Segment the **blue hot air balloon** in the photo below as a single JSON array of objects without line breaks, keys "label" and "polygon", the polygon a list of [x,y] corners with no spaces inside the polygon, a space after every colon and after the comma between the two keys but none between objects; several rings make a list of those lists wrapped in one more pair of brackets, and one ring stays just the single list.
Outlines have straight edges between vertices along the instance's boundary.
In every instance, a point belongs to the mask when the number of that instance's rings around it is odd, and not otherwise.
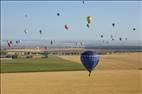
[{"label": "blue hot air balloon", "polygon": [[91,71],[96,67],[99,62],[99,55],[97,55],[95,51],[86,51],[82,53],[80,58],[82,63],[84,66],[89,72],[89,77],[91,75]]}]

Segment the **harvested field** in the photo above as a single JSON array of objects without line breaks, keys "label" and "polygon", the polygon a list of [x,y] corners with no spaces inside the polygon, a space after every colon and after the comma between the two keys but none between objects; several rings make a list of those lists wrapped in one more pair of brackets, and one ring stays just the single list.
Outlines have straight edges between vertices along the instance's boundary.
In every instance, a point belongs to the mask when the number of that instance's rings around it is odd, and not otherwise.
[{"label": "harvested field", "polygon": [[110,70],[108,71],[96,71],[90,76],[92,77],[88,77],[88,73],[86,71],[74,72],[76,71],[70,72],[55,72],[35,73],[11,73],[2,74],[1,77],[2,77],[1,81],[2,86],[1,91],[2,89],[2,94],[141,94],[141,82],[142,78],[140,78],[140,75],[142,75],[142,71],[138,70],[125,70],[121,71],[115,70],[116,71]]},{"label": "harvested field", "polygon": [[[1,73],[1,94],[141,94],[142,92],[142,76],[141,63],[141,53],[129,53],[127,54],[117,54],[107,55],[103,55],[102,54],[100,63],[97,67],[96,71],[93,71],[91,77],[88,77],[88,72],[86,71],[74,71],[54,72],[45,72],[25,73]],[[70,57],[64,56],[66,57],[61,57],[68,60],[70,60],[68,59],[79,62],[79,56],[68,56]],[[74,58],[75,59],[70,59],[70,58]]]}]

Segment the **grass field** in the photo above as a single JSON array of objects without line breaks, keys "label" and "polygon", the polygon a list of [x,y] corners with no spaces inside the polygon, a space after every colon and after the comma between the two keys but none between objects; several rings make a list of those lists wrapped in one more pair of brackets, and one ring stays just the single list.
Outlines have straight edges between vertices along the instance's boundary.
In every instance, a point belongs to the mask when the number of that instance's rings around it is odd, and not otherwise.
[{"label": "grass field", "polygon": [[75,63],[72,61],[65,60],[55,56],[49,55],[49,58],[45,59],[21,59],[5,60],[1,60],[1,72],[4,73],[22,72],[40,72],[55,71],[69,71],[82,70],[85,68],[80,64]]},{"label": "grass field", "polygon": [[[142,94],[142,72],[141,68],[142,62],[142,53],[120,53],[122,54],[101,55],[101,59],[100,62],[95,71],[92,72],[91,77],[88,77],[88,72],[86,71],[70,71],[50,72],[35,72],[29,73],[31,72],[25,73],[1,73],[1,94]],[[55,57],[55,60],[58,60],[54,63],[62,63],[57,61],[59,60],[57,59],[63,58],[74,65],[74,64],[78,64],[79,68],[81,68],[79,58],[79,56],[60,56],[60,58]],[[54,57],[51,57],[51,59],[54,59]],[[35,60],[36,63],[39,60]]]}]

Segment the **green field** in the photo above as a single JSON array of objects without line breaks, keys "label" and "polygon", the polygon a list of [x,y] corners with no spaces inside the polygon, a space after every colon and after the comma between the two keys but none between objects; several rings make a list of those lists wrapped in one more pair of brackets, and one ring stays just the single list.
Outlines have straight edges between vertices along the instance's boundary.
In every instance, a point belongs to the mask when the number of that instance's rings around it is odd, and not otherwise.
[{"label": "green field", "polygon": [[49,55],[49,57],[48,58],[34,59],[33,58],[29,59],[21,59],[5,60],[1,60],[1,73],[8,73],[23,72],[40,72],[55,71],[69,71],[80,70],[84,70],[84,68],[81,64],[77,63],[62,59],[56,56]]}]

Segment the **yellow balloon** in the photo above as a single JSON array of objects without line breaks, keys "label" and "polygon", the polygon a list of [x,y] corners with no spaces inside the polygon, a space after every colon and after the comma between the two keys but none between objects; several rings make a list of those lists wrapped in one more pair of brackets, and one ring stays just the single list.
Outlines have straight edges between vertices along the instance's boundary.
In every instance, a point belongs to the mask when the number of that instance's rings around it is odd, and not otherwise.
[{"label": "yellow balloon", "polygon": [[93,19],[92,16],[87,16],[87,21],[89,25],[91,23]]}]

